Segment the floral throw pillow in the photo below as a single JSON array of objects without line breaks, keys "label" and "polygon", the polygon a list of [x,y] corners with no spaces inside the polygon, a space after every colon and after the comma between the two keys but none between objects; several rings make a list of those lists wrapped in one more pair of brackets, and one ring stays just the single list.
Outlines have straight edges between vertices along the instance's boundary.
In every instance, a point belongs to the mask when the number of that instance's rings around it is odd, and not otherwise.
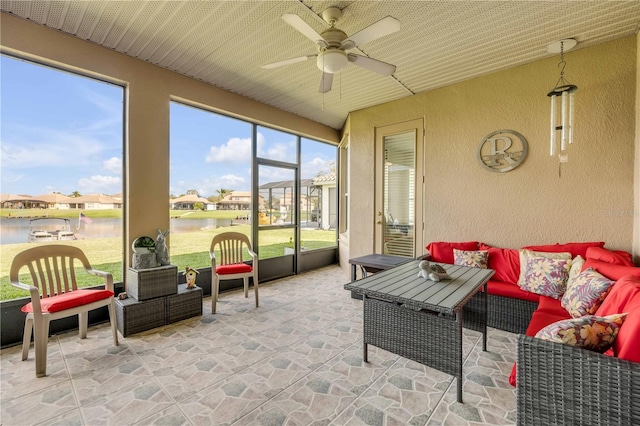
[{"label": "floral throw pillow", "polygon": [[518,281],[518,285],[522,288],[526,285],[527,265],[527,261],[529,257],[543,257],[551,259],[571,260],[572,257],[570,252],[540,252],[529,250],[523,249],[519,249],[520,265],[520,273]]},{"label": "floral throw pillow", "polygon": [[457,265],[471,267],[482,268],[486,269],[488,262],[488,250],[468,251],[463,250],[453,249],[454,259],[454,264]]},{"label": "floral throw pillow", "polygon": [[586,315],[594,314],[604,299],[615,282],[603,276],[592,268],[588,268],[580,273],[567,287],[566,291],[561,300],[561,304],[569,313],[574,318]]},{"label": "floral throw pillow", "polygon": [[547,296],[560,300],[565,292],[567,279],[568,279],[571,261],[566,259],[557,259],[545,257],[528,256],[526,259],[524,279],[520,287],[524,290],[529,292]]},{"label": "floral throw pillow", "polygon": [[568,286],[572,284],[574,280],[578,277],[582,270],[585,260],[581,255],[577,255],[572,261],[570,270],[566,285]]},{"label": "floral throw pillow", "polygon": [[599,316],[591,315],[559,321],[549,325],[540,330],[535,336],[537,338],[595,351],[602,353],[608,350],[613,344],[623,322],[628,313],[621,313],[603,317]]}]

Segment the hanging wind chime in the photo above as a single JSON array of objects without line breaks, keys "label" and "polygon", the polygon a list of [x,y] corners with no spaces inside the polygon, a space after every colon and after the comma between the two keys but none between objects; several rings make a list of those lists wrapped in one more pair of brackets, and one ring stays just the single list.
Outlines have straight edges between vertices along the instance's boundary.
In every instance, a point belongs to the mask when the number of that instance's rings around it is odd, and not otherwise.
[{"label": "hanging wind chime", "polygon": [[554,88],[547,94],[551,99],[550,128],[550,157],[558,156],[559,162],[559,176],[561,176],[561,171],[562,163],[568,163],[568,155],[567,151],[568,145],[573,143],[575,93],[577,90],[577,86],[569,83],[564,77],[564,71],[566,64],[564,60],[564,52],[569,50],[577,44],[576,40],[572,39],[565,39],[547,46],[550,53],[560,53],[560,61],[558,65],[560,69],[560,76]]}]

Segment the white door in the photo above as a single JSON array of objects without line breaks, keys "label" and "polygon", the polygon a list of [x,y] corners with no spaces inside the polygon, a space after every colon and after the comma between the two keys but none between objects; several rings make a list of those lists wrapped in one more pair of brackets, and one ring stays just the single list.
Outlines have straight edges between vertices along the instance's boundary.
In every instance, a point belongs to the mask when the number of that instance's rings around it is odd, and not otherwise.
[{"label": "white door", "polygon": [[374,232],[376,253],[414,257],[423,251],[423,168],[423,120],[419,119],[384,127],[376,128],[376,155],[375,228]]}]

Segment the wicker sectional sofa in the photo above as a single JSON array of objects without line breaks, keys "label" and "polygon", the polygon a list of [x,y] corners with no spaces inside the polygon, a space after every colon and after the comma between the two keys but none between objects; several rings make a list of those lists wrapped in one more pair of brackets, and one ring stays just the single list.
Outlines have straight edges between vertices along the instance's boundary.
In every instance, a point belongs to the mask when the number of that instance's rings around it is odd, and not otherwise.
[{"label": "wicker sectional sofa", "polygon": [[[494,248],[477,242],[435,242],[426,246],[431,260],[454,264],[453,250],[489,250],[488,267],[496,271],[488,285],[488,326],[519,334],[517,345],[517,360],[509,381],[517,387],[517,424],[522,425],[640,425],[640,267],[634,266],[628,253],[603,249],[604,243],[573,243],[522,247],[528,250],[550,252],[569,252],[573,257],[580,255],[586,260],[582,269],[592,268],[615,283],[594,315],[603,316],[624,312],[628,313],[612,348],[604,354],[535,338],[537,332],[548,325],[570,317],[558,299],[525,292],[517,286],[520,270],[519,251],[515,249]],[[470,302],[469,309],[473,310],[474,304]]]}]

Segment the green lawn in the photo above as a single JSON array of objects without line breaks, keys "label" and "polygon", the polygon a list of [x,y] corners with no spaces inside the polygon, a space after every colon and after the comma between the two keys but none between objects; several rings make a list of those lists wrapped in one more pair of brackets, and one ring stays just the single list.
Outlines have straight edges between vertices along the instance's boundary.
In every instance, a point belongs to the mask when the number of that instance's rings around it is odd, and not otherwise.
[{"label": "green lawn", "polygon": [[[214,235],[230,230],[244,233],[248,235],[250,231],[250,225],[237,226],[169,235],[171,263],[177,266],[180,271],[187,266],[198,268],[210,265],[210,260],[208,252],[211,241]],[[121,267],[123,244],[121,238],[102,238],[67,241],[63,243],[81,248],[86,254],[95,269],[111,272],[114,276],[114,282],[122,281],[122,274]],[[0,246],[0,300],[7,300],[19,297],[28,296],[28,293],[12,286],[9,280],[9,271],[11,262],[16,254],[28,248],[33,247],[34,243],[23,243],[19,244],[9,244]],[[280,229],[261,232],[261,243],[258,254],[261,259],[282,256],[292,234],[292,229]],[[302,229],[301,234],[303,248],[311,249],[336,246],[336,234],[334,230]],[[211,217],[224,218],[223,214],[232,214],[232,219],[243,212],[214,211],[212,212],[194,212],[194,219],[196,214],[208,214],[200,217]],[[100,283],[98,278],[91,276],[83,276],[81,286],[88,286]],[[112,211],[102,210],[94,212],[84,213],[91,217],[115,217],[113,216],[97,216]],[[184,214],[185,211],[171,211],[172,218],[176,212]],[[17,215],[15,210],[9,210],[13,215]],[[68,210],[65,215],[56,217],[68,217]],[[38,244],[57,244],[54,242]],[[55,214],[61,211],[50,211]],[[4,209],[1,214],[6,215]]]}]

